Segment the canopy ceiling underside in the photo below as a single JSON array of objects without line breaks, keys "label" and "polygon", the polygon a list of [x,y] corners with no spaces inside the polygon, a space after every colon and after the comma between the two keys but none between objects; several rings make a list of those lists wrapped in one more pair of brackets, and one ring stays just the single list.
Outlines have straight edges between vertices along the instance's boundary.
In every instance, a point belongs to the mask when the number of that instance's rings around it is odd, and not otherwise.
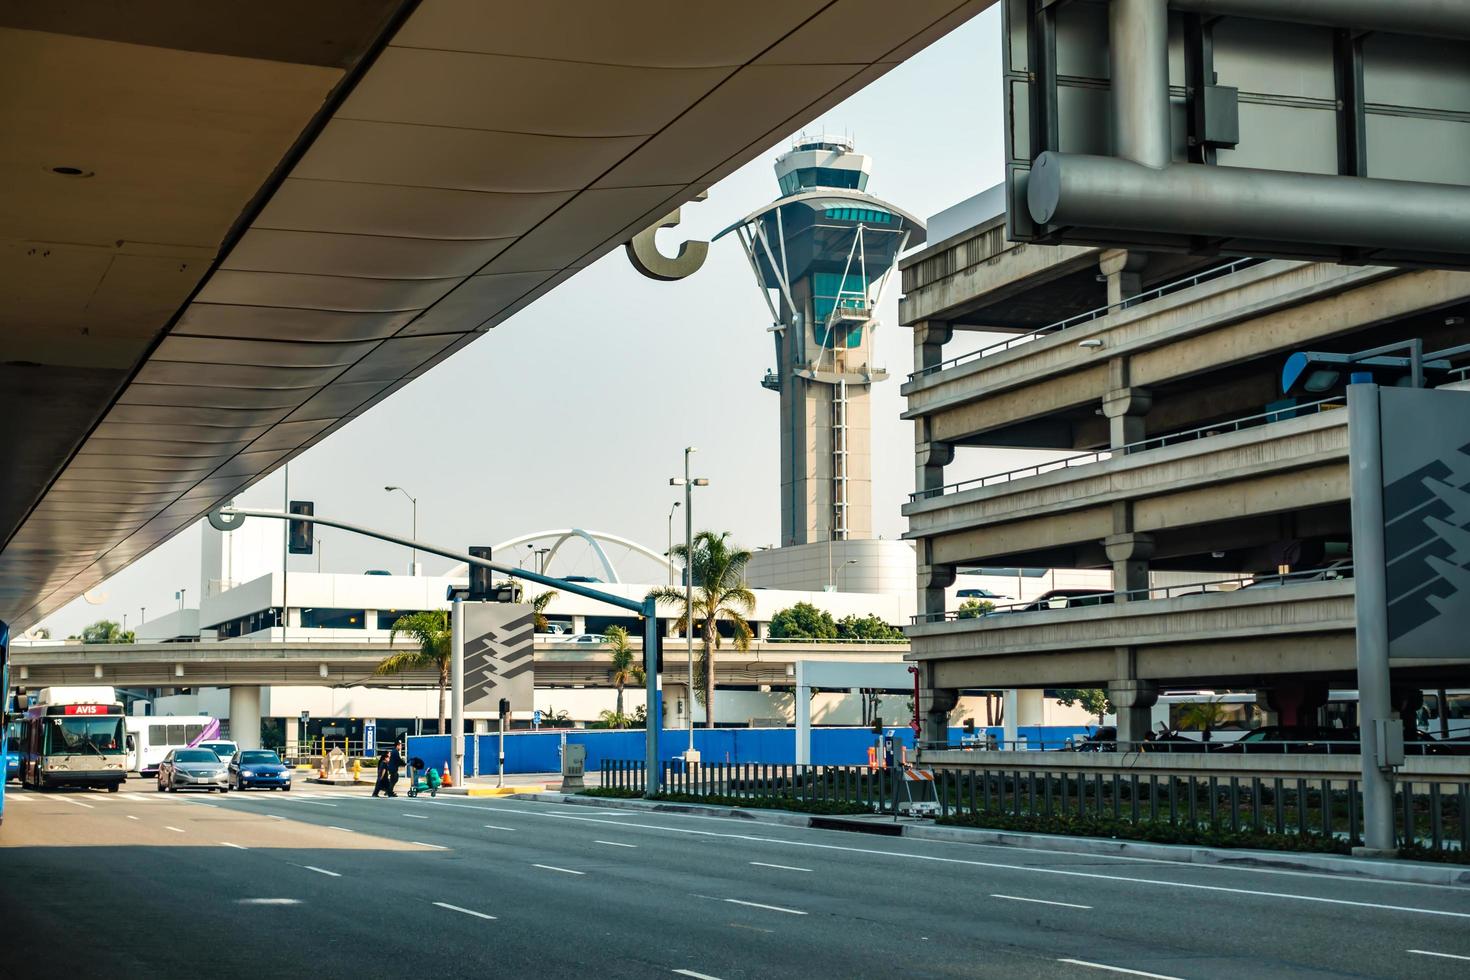
[{"label": "canopy ceiling underside", "polygon": [[0,7],[0,346],[0,453],[0,618],[22,629],[104,580],[753,157],[989,5],[994,0],[751,0],[738,4],[645,0],[604,5],[562,0],[517,4],[464,0],[247,0],[198,6],[191,0],[75,0]]}]

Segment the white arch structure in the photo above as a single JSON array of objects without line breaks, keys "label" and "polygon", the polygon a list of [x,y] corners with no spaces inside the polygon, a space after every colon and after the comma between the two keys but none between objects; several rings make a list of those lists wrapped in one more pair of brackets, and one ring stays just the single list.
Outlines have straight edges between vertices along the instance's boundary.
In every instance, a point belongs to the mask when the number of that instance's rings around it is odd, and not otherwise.
[{"label": "white arch structure", "polygon": [[[549,568],[552,560],[562,545],[571,538],[581,538],[589,544],[602,566],[608,583],[619,584],[621,580],[614,565],[599,542],[625,547],[662,565],[668,570],[675,568],[665,556],[634,541],[605,532],[584,530],[579,528],[569,528],[539,531],[516,537],[492,546],[492,551],[501,562],[506,560],[505,550],[538,540],[555,539],[546,558],[545,567]],[[461,563],[444,573],[446,577],[456,577],[468,574],[468,565]]]}]

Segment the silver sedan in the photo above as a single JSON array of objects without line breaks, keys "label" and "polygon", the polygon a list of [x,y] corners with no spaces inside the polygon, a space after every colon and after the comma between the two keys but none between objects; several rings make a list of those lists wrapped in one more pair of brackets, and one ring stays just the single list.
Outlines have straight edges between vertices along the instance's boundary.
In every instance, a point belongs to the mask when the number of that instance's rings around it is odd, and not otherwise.
[{"label": "silver sedan", "polygon": [[158,768],[157,791],[161,792],[188,789],[228,792],[227,766],[212,750],[199,748],[184,748],[170,751]]}]

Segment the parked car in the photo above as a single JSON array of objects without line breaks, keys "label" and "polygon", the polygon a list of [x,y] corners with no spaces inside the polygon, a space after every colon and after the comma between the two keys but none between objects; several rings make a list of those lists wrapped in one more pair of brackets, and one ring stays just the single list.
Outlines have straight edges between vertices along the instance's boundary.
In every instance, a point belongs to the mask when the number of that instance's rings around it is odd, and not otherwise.
[{"label": "parked car", "polygon": [[548,641],[560,644],[600,645],[607,643],[605,634],[581,633],[583,634],[559,635],[548,636]]},{"label": "parked car", "polygon": [[230,787],[242,791],[253,787],[291,791],[291,770],[283,764],[276,752],[265,750],[240,750],[233,755],[228,764],[228,783]]},{"label": "parked car", "polygon": [[157,779],[157,792],[173,792],[183,789],[199,789],[224,793],[228,792],[226,764],[211,750],[202,748],[182,748],[171,750],[160,764]]},{"label": "parked car", "polygon": [[1353,577],[1352,559],[1339,559],[1320,569],[1303,571],[1284,575],[1264,575],[1255,577],[1252,581],[1240,587],[1243,589],[1273,588],[1309,582],[1332,581]]},{"label": "parked car", "polygon": [[956,597],[960,599],[978,599],[996,601],[1009,601],[1011,597],[1002,595],[987,589],[977,588],[961,588],[956,593]]},{"label": "parked car", "polygon": [[1110,591],[1100,591],[1093,589],[1057,589],[1046,592],[1033,601],[1018,609],[1013,606],[1011,611],[1031,611],[1108,604],[1114,603],[1114,593]]},{"label": "parked car", "polygon": [[1235,741],[1215,745],[1213,751],[1220,752],[1274,753],[1281,754],[1351,754],[1356,752],[1359,741],[1359,734],[1353,729],[1326,729],[1298,726],[1266,726],[1247,732]]},{"label": "parked car", "polygon": [[194,747],[212,750],[220,760],[230,760],[239,749],[238,744],[232,740],[219,739],[200,742]]}]

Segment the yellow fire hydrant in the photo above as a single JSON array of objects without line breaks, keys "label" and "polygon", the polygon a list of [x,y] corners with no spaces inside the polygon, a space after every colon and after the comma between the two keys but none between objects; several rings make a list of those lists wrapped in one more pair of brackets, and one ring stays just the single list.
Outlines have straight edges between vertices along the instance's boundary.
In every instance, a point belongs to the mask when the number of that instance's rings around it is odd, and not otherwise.
[{"label": "yellow fire hydrant", "polygon": [[358,759],[353,761],[352,771],[354,783],[361,782],[361,760]]}]

